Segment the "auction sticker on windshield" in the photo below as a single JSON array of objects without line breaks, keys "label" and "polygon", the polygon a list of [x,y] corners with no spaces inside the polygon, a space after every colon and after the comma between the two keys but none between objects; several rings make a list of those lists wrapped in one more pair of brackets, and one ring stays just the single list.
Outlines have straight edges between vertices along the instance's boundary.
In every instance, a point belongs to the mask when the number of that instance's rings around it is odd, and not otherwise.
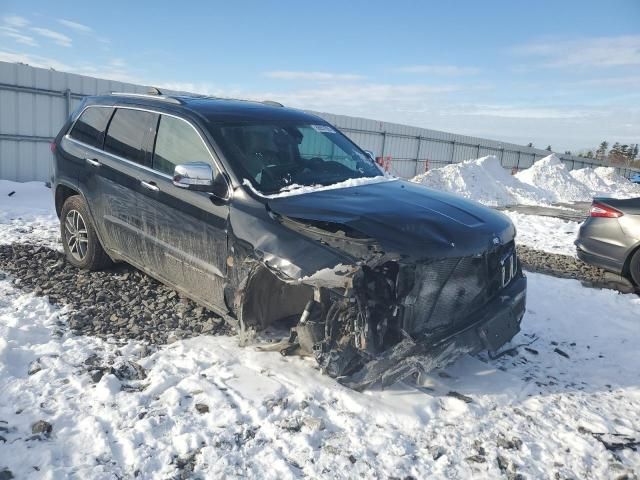
[{"label": "auction sticker on windshield", "polygon": [[323,133],[335,133],[335,130],[330,127],[326,125],[311,125],[312,128],[318,132]]}]

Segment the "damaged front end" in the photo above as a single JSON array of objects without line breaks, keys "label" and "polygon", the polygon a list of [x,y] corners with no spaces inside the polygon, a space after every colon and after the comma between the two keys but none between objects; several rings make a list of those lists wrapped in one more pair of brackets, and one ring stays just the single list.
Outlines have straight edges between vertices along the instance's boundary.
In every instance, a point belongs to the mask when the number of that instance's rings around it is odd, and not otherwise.
[{"label": "damaged front end", "polygon": [[466,353],[476,353],[484,349],[496,352],[518,332],[525,309],[526,280],[519,264],[513,237],[505,243],[493,241],[484,251],[464,256],[416,257],[386,248],[373,238],[343,224],[297,219],[276,215],[282,225],[332,250],[341,252],[353,261],[348,264],[342,263],[296,279],[288,277],[272,265],[269,270],[283,281],[279,288],[273,289],[257,302],[255,309],[264,309],[268,303],[275,303],[286,310],[276,317],[295,316],[289,339],[277,346],[283,355],[298,354],[314,356],[323,371],[351,388],[361,390],[377,382],[387,386],[416,372],[423,372],[442,367]]},{"label": "damaged front end", "polygon": [[442,367],[462,354],[488,350],[495,353],[518,332],[525,311],[526,281],[516,254],[514,224],[503,214],[462,198],[399,180],[346,188],[322,190],[299,195],[233,203],[230,218],[235,258],[231,272],[235,276],[233,309],[242,331],[259,330],[273,324],[290,326],[290,336],[275,347],[285,354],[313,355],[324,372],[358,391],[380,381],[385,386],[414,373]]}]

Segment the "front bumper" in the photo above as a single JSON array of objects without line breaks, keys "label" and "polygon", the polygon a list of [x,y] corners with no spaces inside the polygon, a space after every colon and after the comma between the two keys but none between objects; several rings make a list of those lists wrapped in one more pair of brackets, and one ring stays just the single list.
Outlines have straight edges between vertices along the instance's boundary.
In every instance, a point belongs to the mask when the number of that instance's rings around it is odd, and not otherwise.
[{"label": "front bumper", "polygon": [[526,290],[527,280],[523,274],[512,280],[510,284],[500,292],[498,296],[475,313],[465,328],[449,335],[439,337],[425,336],[420,339],[406,339],[398,343],[375,359],[365,364],[363,368],[351,375],[337,379],[344,385],[360,391],[380,380],[382,386],[390,385],[414,372],[426,372],[438,368],[442,368],[464,354],[474,354],[486,349],[496,351],[515,336],[520,330],[520,325],[526,309]]}]

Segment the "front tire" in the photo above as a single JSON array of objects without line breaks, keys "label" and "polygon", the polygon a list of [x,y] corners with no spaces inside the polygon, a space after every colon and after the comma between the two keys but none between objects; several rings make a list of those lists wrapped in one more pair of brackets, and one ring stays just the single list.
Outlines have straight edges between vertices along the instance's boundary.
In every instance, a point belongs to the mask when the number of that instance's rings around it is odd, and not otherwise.
[{"label": "front tire", "polygon": [[98,238],[84,199],[77,194],[66,199],[63,205],[60,218],[61,236],[64,250],[67,260],[76,267],[89,270],[100,270],[112,264],[111,260],[104,250]]},{"label": "front tire", "polygon": [[637,286],[640,286],[640,249],[638,249],[631,258],[629,266],[630,274],[633,281]]}]

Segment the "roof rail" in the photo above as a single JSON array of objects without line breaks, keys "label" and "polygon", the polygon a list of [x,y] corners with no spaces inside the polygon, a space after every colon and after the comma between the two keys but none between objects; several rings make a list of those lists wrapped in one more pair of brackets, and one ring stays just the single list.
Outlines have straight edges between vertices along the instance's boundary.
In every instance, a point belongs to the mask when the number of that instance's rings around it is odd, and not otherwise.
[{"label": "roof rail", "polygon": [[282,103],[270,100],[264,100],[260,103],[262,103],[266,105],[277,107],[284,107],[284,105]]},{"label": "roof rail", "polygon": [[164,101],[170,103],[176,104],[180,104],[185,103],[180,100],[176,98],[170,97],[164,95],[147,93],[147,94],[136,93],[122,92],[111,92],[111,95],[124,96],[132,97],[137,98],[144,98]]}]

